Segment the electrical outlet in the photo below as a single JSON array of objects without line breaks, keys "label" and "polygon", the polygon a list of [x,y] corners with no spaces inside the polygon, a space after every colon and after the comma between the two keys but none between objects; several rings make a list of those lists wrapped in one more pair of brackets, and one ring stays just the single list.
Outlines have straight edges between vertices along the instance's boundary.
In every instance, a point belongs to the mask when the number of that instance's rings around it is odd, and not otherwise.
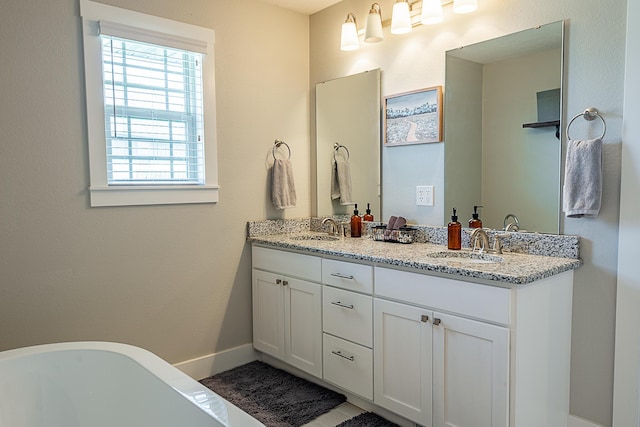
[{"label": "electrical outlet", "polygon": [[416,186],[416,206],[434,206],[434,190],[433,186]]}]

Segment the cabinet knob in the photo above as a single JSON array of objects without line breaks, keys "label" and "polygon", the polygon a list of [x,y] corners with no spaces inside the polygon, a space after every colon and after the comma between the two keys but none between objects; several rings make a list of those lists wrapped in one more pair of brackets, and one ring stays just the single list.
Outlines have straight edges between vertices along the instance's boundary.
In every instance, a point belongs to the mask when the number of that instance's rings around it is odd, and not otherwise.
[{"label": "cabinet knob", "polygon": [[276,284],[280,285],[281,283],[282,285],[282,279],[276,279]]},{"label": "cabinet knob", "polygon": [[283,286],[288,286],[288,282],[287,280],[283,280],[282,283]]},{"label": "cabinet knob", "polygon": [[429,318],[427,315],[421,315],[421,322],[426,322],[424,323],[428,322]]},{"label": "cabinet knob", "polygon": [[437,325],[436,326],[441,324],[441,319],[437,318],[434,318],[433,321],[433,325]]}]

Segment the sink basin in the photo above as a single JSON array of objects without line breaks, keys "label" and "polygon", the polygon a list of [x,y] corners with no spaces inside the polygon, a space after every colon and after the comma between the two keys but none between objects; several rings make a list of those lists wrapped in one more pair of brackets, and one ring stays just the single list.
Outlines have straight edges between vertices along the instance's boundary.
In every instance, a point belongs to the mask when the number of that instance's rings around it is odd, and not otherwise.
[{"label": "sink basin", "polygon": [[336,241],[340,239],[339,237],[334,236],[326,234],[315,234],[313,235],[305,235],[295,236],[291,238],[292,240],[305,241]]},{"label": "sink basin", "polygon": [[503,258],[499,256],[490,254],[484,254],[469,252],[458,252],[448,251],[446,252],[439,252],[428,255],[429,257],[443,259],[448,259],[452,261],[463,263],[472,264],[493,264],[502,262]]}]

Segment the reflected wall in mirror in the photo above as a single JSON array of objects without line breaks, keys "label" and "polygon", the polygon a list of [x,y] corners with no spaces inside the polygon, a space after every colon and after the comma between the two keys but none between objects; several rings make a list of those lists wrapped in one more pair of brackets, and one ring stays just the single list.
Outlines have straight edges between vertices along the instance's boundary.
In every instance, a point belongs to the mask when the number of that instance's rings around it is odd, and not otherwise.
[{"label": "reflected wall in mirror", "polygon": [[[380,83],[380,69],[369,71],[316,84],[316,141],[317,195],[317,216],[326,216],[353,213],[353,204],[341,204],[340,199],[332,199],[331,183],[332,179],[332,170],[335,166],[334,154],[338,159],[348,160],[350,170],[352,202],[357,203],[360,213],[364,214],[368,202],[376,221],[380,218],[380,106],[381,99]],[[345,147],[335,151],[336,142]]]},{"label": "reflected wall in mirror", "polygon": [[[556,136],[556,127],[523,128],[523,124],[537,121],[538,113],[537,92],[560,88],[562,94],[563,70],[563,21],[542,26],[446,52],[445,114],[445,219],[456,206],[463,227],[471,216],[474,205],[481,205],[480,214],[484,227],[502,229],[506,214],[516,214],[523,230],[559,234],[560,208],[561,142]],[[558,121],[564,115],[561,100]]]}]

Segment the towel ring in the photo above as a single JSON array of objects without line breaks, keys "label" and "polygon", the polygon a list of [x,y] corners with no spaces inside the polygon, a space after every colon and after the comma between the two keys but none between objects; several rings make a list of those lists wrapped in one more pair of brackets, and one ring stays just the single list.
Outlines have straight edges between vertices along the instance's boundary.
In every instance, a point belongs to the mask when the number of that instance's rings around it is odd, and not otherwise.
[{"label": "towel ring", "polygon": [[349,159],[350,155],[349,151],[347,147],[336,142],[334,145],[334,154],[333,152],[334,162],[336,159],[336,154],[339,149],[342,148],[346,151],[347,155],[347,160]]},{"label": "towel ring", "polygon": [[281,145],[285,145],[288,151],[288,159],[292,158],[291,157],[291,150],[289,146],[286,142],[276,139],[274,143],[274,146],[272,150],[272,154],[275,161],[276,159],[276,149],[280,147]]},{"label": "towel ring", "polygon": [[597,109],[592,107],[589,107],[583,112],[576,115],[570,120],[567,126],[566,130],[566,134],[567,140],[571,140],[569,134],[569,130],[571,125],[577,118],[582,116],[585,120],[589,121],[593,121],[594,119],[598,118],[602,121],[603,127],[602,136],[601,134],[600,139],[604,138],[606,131],[606,123],[603,117],[599,113]]}]

